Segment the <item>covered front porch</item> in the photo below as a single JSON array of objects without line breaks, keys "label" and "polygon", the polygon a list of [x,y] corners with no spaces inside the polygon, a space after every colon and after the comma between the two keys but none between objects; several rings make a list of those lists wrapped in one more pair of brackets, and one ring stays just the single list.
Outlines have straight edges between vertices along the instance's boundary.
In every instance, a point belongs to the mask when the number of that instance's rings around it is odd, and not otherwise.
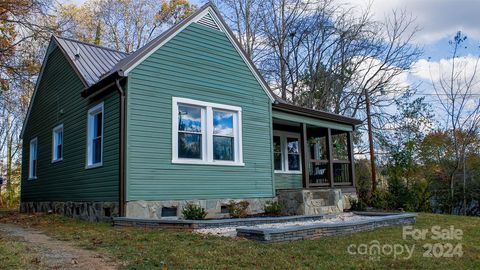
[{"label": "covered front porch", "polygon": [[274,161],[276,185],[276,189],[295,189],[301,188],[306,189],[337,188],[350,192],[354,190],[355,186],[353,145],[352,133],[358,120],[324,112],[309,110],[290,105],[283,104],[273,107],[273,143]]},{"label": "covered front porch", "polygon": [[275,186],[278,197],[287,207],[288,214],[319,214],[343,211],[344,207],[349,203],[344,201],[355,193],[355,179],[353,145],[353,137],[352,133],[360,121],[355,119],[319,111],[306,109],[288,104],[275,104],[272,111],[273,139],[273,149],[275,176]]}]

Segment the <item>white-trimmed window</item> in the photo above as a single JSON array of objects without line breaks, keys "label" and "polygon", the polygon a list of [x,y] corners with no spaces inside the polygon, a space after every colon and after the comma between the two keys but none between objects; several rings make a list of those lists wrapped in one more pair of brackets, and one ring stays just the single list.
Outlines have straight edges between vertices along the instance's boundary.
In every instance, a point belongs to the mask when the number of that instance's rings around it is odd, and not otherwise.
[{"label": "white-trimmed window", "polygon": [[37,173],[38,153],[38,140],[39,139],[35,138],[30,141],[29,156],[29,179],[36,179],[37,177]]},{"label": "white-trimmed window", "polygon": [[52,129],[52,162],[55,162],[63,160],[63,141],[64,133],[63,124],[61,124]]},{"label": "white-trimmed window", "polygon": [[241,118],[242,109],[239,107],[174,97],[172,100],[172,162],[177,163],[200,164],[229,165],[243,165]]},{"label": "white-trimmed window", "polygon": [[87,133],[87,168],[92,168],[102,166],[103,162],[103,138],[104,116],[104,109],[103,102],[88,110],[88,115],[87,126],[88,124]]},{"label": "white-trimmed window", "polygon": [[300,135],[295,133],[283,132],[279,131],[275,131],[273,138],[274,171],[278,173],[301,173],[301,156],[300,139]]}]

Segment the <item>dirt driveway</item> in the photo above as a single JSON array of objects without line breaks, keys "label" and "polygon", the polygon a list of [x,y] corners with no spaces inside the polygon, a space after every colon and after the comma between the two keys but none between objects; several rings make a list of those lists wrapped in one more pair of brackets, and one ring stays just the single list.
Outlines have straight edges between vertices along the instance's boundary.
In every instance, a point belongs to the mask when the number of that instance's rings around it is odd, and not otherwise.
[{"label": "dirt driveway", "polygon": [[16,225],[0,223],[0,233],[18,238],[26,244],[38,258],[38,265],[50,269],[97,269],[101,270],[116,269],[116,265],[112,261],[100,254],[93,251],[85,250],[74,246],[67,242],[56,240],[35,229],[27,229]]}]

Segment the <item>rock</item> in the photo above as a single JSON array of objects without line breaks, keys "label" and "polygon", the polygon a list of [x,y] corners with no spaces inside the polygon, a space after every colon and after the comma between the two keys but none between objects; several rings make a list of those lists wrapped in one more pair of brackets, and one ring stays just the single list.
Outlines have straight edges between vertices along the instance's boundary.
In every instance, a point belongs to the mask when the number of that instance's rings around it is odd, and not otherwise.
[{"label": "rock", "polygon": [[347,204],[345,201],[345,197],[340,189],[311,190],[295,189],[289,190],[278,190],[278,200],[283,206],[283,214],[290,215],[309,215],[330,214],[343,212]]}]

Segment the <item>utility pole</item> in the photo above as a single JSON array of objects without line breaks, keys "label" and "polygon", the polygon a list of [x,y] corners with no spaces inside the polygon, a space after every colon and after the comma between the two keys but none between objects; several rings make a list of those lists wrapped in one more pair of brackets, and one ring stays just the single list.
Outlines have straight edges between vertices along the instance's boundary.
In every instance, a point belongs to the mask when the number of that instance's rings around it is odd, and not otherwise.
[{"label": "utility pole", "polygon": [[463,213],[465,217],[467,214],[467,207],[466,190],[466,165],[465,156],[466,154],[464,150],[463,159]]},{"label": "utility pole", "polygon": [[365,88],[365,99],[366,105],[367,121],[368,135],[369,143],[370,155],[372,179],[372,194],[376,189],[377,180],[376,177],[375,154],[374,150],[373,135],[371,116],[370,99],[369,94],[367,88]]}]

